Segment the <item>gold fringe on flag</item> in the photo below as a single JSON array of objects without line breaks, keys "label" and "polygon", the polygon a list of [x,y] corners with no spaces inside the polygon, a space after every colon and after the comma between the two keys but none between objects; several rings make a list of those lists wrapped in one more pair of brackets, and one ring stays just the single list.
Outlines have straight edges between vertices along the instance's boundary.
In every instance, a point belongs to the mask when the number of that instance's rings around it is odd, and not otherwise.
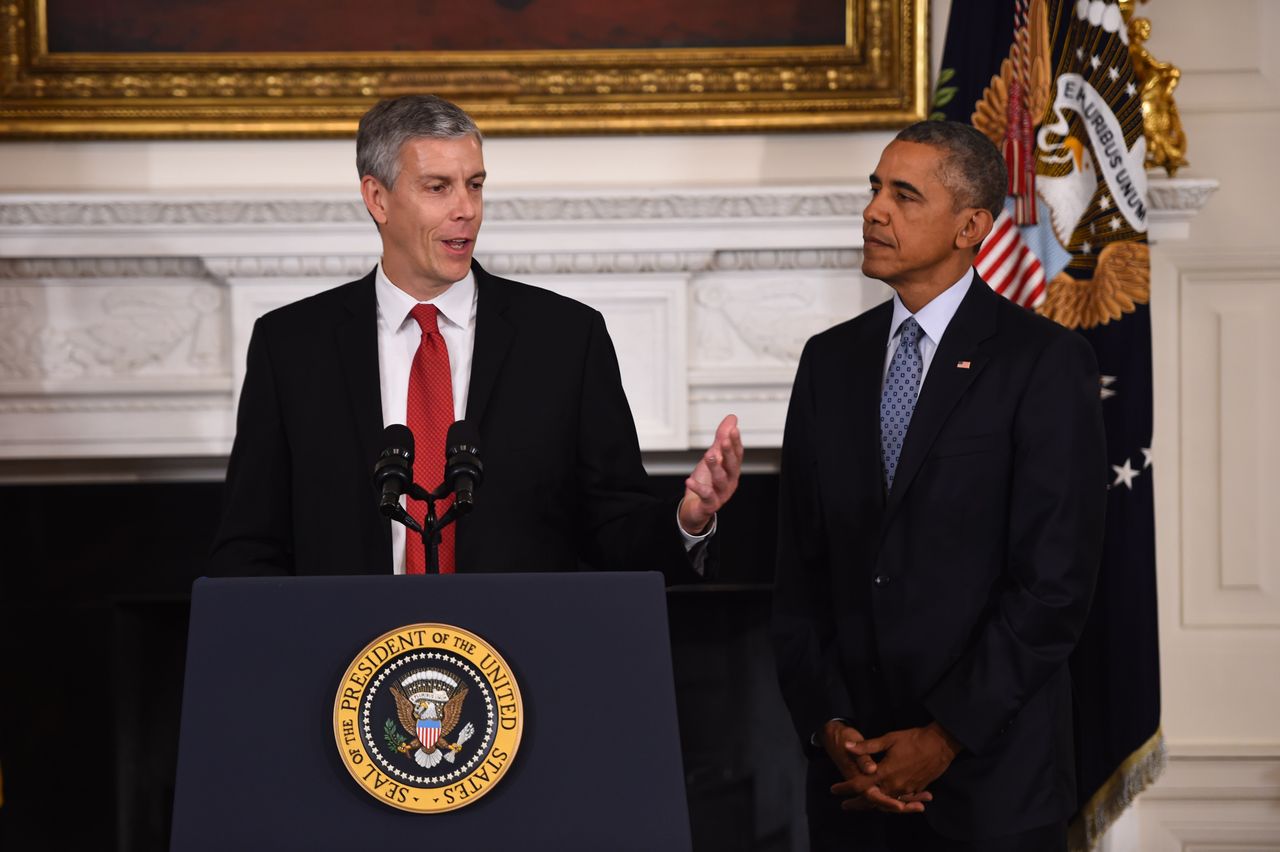
[{"label": "gold fringe on flag", "polygon": [[1089,852],[1095,848],[1106,832],[1125,810],[1133,804],[1139,794],[1153,783],[1163,771],[1167,762],[1167,755],[1161,727],[1121,764],[1080,810],[1069,829],[1069,849],[1073,852]]}]

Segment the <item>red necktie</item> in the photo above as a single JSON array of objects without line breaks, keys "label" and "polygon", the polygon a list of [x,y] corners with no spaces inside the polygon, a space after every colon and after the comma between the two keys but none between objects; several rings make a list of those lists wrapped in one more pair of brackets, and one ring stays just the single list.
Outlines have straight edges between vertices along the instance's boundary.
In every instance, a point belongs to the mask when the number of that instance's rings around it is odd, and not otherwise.
[{"label": "red necktie", "polygon": [[[438,310],[433,304],[418,304],[410,312],[421,328],[422,336],[411,367],[407,398],[407,425],[415,437],[414,482],[428,490],[434,490],[443,480],[447,431],[455,420],[450,366],[448,352],[437,322]],[[407,530],[405,573],[420,574],[425,572],[426,557],[420,534]],[[438,552],[440,573],[453,573],[455,569],[455,527],[452,523],[442,531]],[[425,519],[426,503],[410,500],[409,510],[420,523]],[[437,517],[442,516],[453,503],[451,495],[436,504]]]}]

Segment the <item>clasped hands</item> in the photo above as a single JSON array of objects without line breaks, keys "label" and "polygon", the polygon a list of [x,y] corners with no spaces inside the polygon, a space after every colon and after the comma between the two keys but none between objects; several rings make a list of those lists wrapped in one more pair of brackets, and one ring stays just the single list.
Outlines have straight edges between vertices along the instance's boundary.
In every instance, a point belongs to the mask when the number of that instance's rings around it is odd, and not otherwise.
[{"label": "clasped hands", "polygon": [[851,811],[876,810],[897,814],[920,813],[933,798],[926,788],[947,769],[961,749],[960,744],[935,722],[923,727],[893,731],[867,741],[858,730],[839,720],[832,720],[824,726],[821,736],[822,746],[845,780],[830,787],[832,794],[843,798],[842,809]]}]

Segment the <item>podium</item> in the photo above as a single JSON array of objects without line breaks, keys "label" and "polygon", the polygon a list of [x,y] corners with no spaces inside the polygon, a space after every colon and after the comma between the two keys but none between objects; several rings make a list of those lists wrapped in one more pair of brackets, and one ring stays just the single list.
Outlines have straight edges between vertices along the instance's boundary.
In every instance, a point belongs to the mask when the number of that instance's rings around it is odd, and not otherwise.
[{"label": "podium", "polygon": [[[663,582],[660,573],[586,573],[199,579],[193,589],[172,838],[172,850],[309,850],[371,848],[381,844],[482,849],[629,850],[689,850],[691,843],[675,705]],[[364,682],[357,663],[373,641],[394,630],[417,624],[451,625],[482,639],[505,661],[522,700],[518,747],[495,783],[464,806],[441,812],[415,812],[390,804],[363,787],[342,750],[338,706],[344,677]],[[387,719],[388,745],[404,741],[406,754],[425,747]],[[461,750],[458,764],[439,762],[417,773],[461,771],[468,752]],[[379,744],[384,713],[366,714]],[[448,712],[439,752],[462,731],[448,732]],[[400,678],[414,663],[386,676],[389,691]],[[489,695],[472,683],[472,704]],[[470,743],[485,743],[483,720]],[[385,759],[405,762],[386,747]]]}]

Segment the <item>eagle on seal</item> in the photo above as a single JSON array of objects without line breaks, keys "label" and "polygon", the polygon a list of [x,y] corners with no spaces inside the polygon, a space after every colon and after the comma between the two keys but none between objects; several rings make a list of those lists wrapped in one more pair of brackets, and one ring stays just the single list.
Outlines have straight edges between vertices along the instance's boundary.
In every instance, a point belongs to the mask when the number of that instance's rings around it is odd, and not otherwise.
[{"label": "eagle on seal", "polygon": [[413,758],[421,767],[432,768],[443,759],[453,763],[462,746],[474,733],[474,726],[470,723],[465,724],[453,743],[448,740],[460,721],[462,706],[469,689],[452,675],[436,668],[424,668],[410,672],[390,689],[395,699],[399,723],[411,739],[397,747],[402,754],[414,751]]}]

